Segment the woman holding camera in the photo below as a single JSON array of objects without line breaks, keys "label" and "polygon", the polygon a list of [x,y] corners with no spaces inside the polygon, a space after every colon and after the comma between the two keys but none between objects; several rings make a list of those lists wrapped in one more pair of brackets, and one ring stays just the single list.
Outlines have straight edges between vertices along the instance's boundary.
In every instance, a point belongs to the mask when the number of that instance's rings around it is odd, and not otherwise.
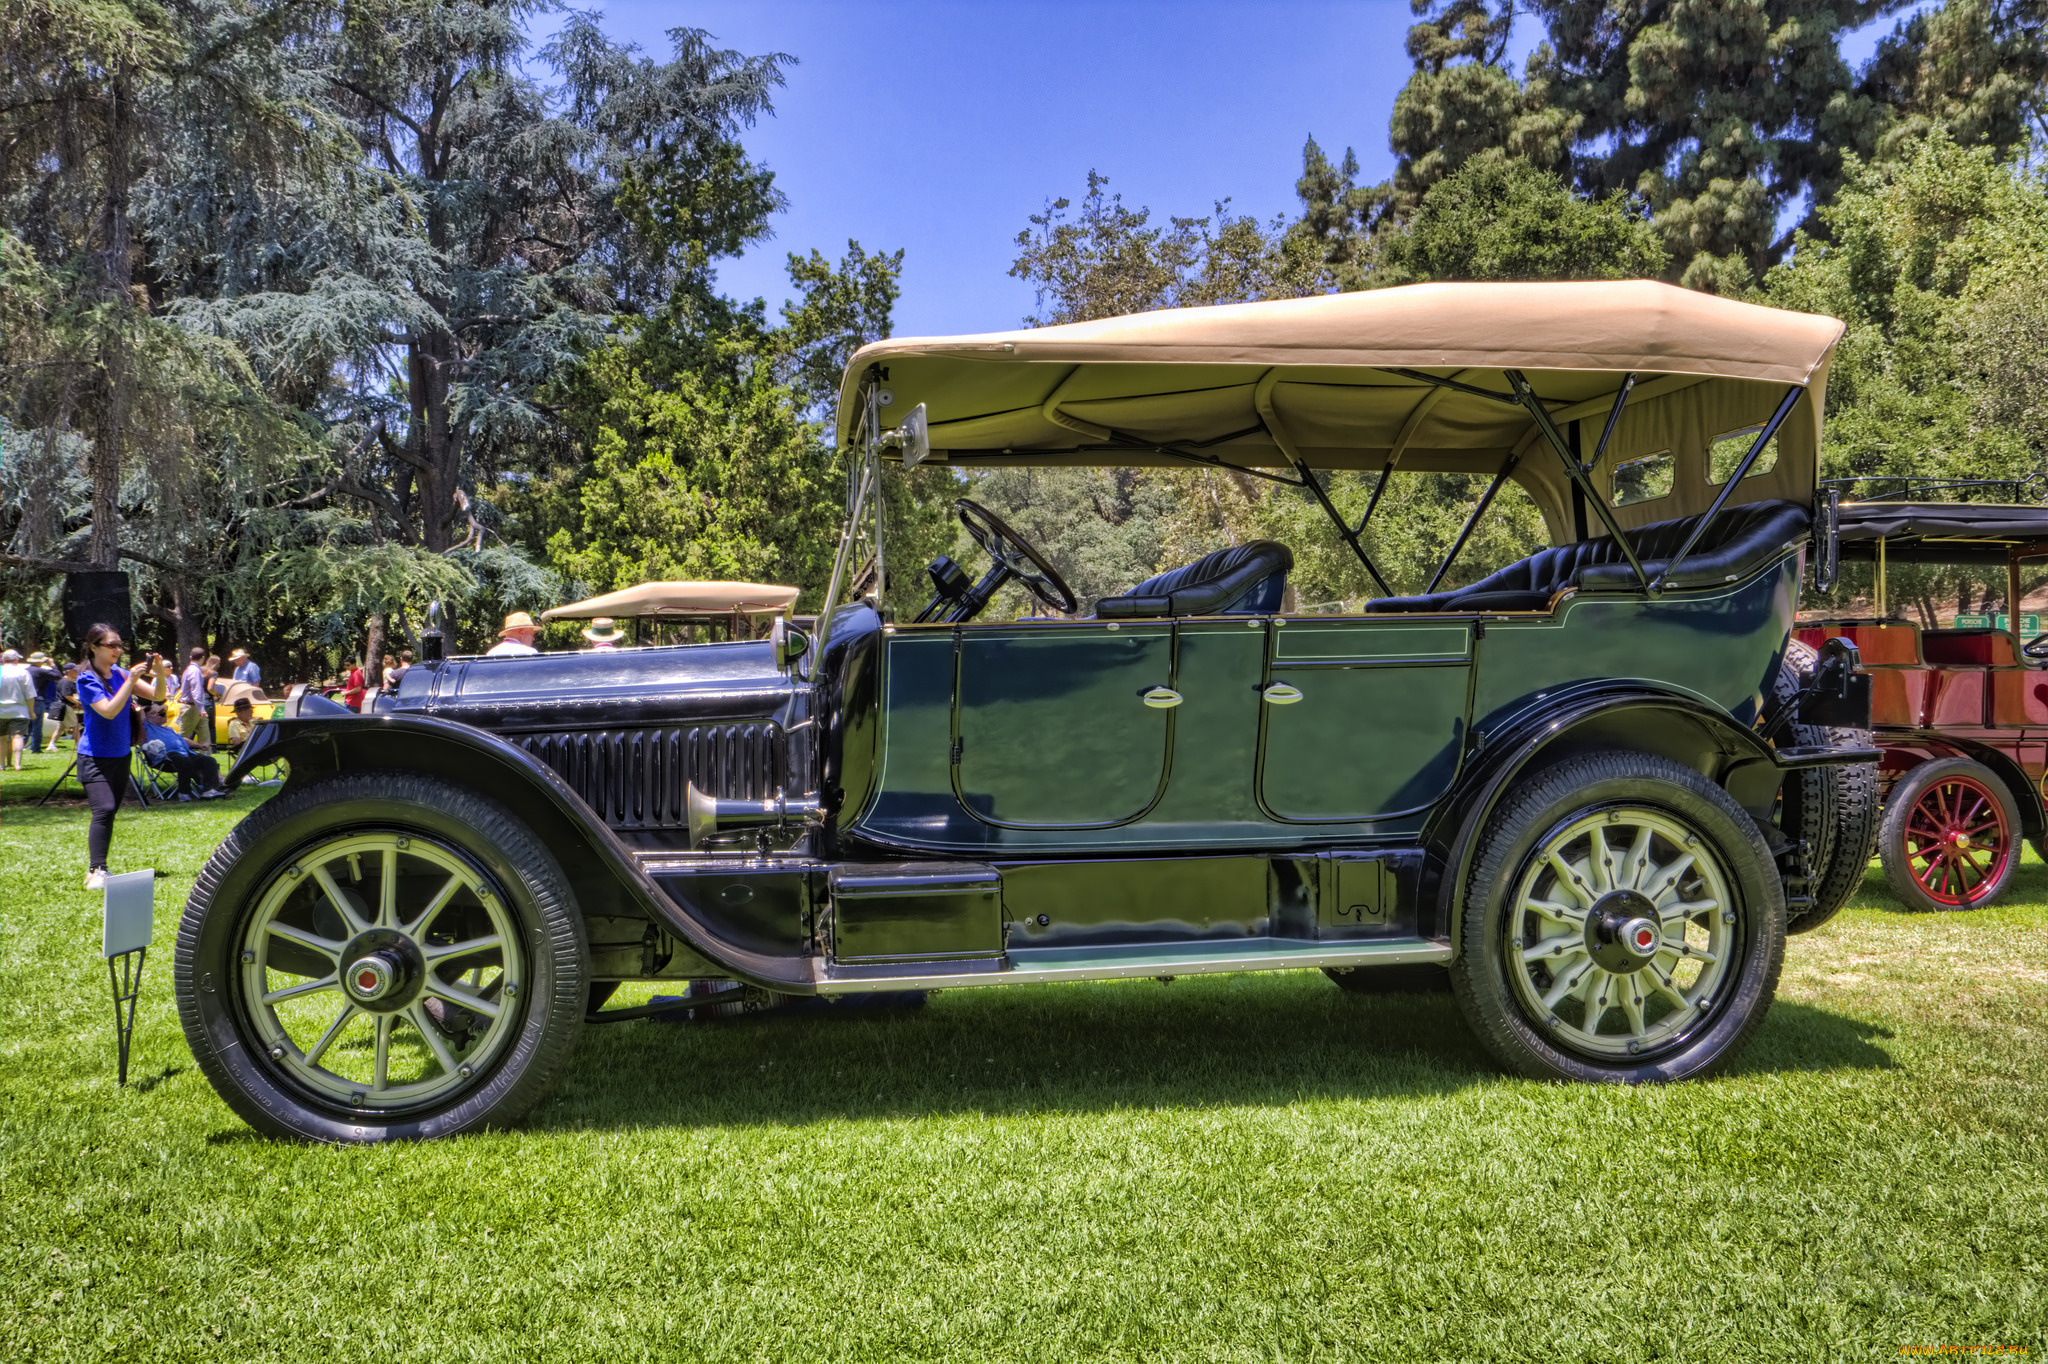
[{"label": "woman holding camera", "polygon": [[77,778],[85,790],[91,814],[88,836],[89,869],[86,879],[87,890],[104,889],[113,821],[129,787],[131,754],[139,722],[132,705],[145,686],[151,701],[162,702],[166,695],[163,659],[153,653],[131,673],[117,665],[125,647],[118,631],[105,624],[96,624],[86,632],[87,659],[77,678],[77,700],[83,713],[83,729],[77,745]]}]

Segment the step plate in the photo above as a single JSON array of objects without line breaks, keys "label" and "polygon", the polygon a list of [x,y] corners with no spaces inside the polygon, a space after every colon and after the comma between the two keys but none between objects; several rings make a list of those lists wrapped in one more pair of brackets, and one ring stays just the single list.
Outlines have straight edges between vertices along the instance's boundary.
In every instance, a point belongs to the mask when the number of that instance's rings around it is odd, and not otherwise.
[{"label": "step plate", "polygon": [[1424,940],[1341,942],[1294,939],[1262,939],[1200,944],[1014,949],[1008,954],[1006,970],[949,973],[942,966],[877,973],[871,967],[854,974],[829,970],[819,984],[819,993],[828,995],[904,989],[933,989],[1059,981],[1104,980],[1253,971],[1450,962],[1453,951],[1448,943]]}]

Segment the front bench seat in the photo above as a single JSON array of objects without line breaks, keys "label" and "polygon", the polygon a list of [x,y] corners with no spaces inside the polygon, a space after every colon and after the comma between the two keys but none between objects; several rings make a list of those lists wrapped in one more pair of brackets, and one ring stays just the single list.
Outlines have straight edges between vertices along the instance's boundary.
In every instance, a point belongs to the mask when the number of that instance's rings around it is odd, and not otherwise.
[{"label": "front bench seat", "polygon": [[1190,564],[1145,580],[1123,595],[1100,599],[1094,612],[1097,618],[1181,617],[1226,614],[1271,614],[1279,609],[1293,558],[1290,550],[1278,541],[1262,540],[1214,552]]},{"label": "front bench seat", "polygon": [[[1508,566],[1464,588],[1423,595],[1375,599],[1365,608],[1370,613],[1505,611],[1543,610],[1567,586],[1590,594],[1638,591],[1638,580],[1612,537],[1603,536],[1568,545],[1550,548]],[[1809,534],[1811,515],[1807,506],[1775,499],[1724,509],[1665,586],[1672,590],[1707,587],[1739,580],[1799,545]],[[1626,533],[1651,580],[1666,569],[1701,517],[1687,517],[1644,525]]]}]

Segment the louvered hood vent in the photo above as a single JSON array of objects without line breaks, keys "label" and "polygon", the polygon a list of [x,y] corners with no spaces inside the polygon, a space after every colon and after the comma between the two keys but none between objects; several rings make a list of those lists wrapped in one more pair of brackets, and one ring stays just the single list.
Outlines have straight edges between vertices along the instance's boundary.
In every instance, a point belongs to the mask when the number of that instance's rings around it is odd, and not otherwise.
[{"label": "louvered hood vent", "polygon": [[686,828],[685,789],[689,783],[711,796],[734,799],[767,799],[786,785],[782,730],[769,721],[715,725],[530,735],[514,741],[565,779],[608,826],[621,830]]}]

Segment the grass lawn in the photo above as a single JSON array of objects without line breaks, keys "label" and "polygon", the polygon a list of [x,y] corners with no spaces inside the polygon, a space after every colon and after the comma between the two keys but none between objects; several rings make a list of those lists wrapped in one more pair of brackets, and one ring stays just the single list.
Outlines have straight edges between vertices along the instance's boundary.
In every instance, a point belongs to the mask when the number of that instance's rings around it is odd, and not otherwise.
[{"label": "grass lawn", "polygon": [[257,1139],[215,1097],[188,1056],[169,991],[168,951],[185,893],[218,837],[262,795],[122,815],[113,863],[164,869],[129,1088],[119,1091],[96,899],[82,891],[84,808],[26,808],[63,759],[36,780],[0,778],[0,867],[0,1359],[390,1360],[1237,1359],[1702,1360],[1896,1358],[1904,1345],[2048,1346],[2048,871],[2031,855],[2005,905],[1970,915],[1902,913],[1874,868],[1854,906],[1821,933],[1793,939],[1777,1007],[1733,1072],[1702,1084],[1629,1090],[1505,1080],[1474,1046],[1448,997],[1351,998],[1314,973],[946,993],[915,1014],[593,1028],[567,1082],[521,1131],[403,1149],[319,1149]]}]

